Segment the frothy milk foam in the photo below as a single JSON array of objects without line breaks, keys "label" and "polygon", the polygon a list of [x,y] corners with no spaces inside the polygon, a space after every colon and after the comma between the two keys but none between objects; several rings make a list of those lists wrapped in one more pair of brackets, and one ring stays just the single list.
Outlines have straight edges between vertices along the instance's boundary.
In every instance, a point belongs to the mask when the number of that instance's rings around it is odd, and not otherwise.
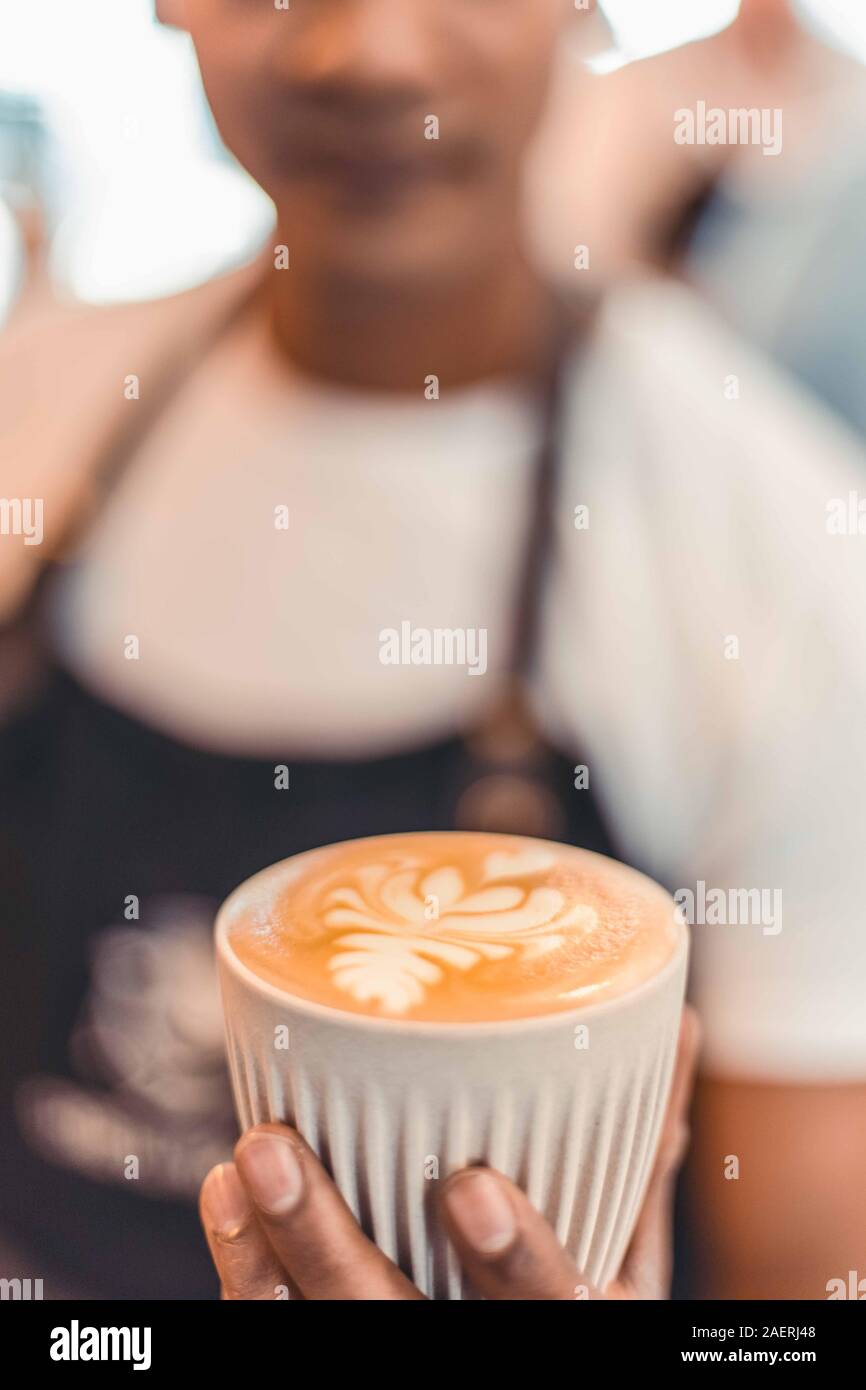
[{"label": "frothy milk foam", "polygon": [[228,936],[235,955],[256,975],[290,994],[347,1012],[404,1020],[464,1022],[517,1018],[556,1012],[624,993],[656,973],[673,954],[678,932],[673,901],[657,884],[615,861],[571,847],[516,836],[431,832],[377,837],[334,845],[278,864],[242,885],[227,903]]}]

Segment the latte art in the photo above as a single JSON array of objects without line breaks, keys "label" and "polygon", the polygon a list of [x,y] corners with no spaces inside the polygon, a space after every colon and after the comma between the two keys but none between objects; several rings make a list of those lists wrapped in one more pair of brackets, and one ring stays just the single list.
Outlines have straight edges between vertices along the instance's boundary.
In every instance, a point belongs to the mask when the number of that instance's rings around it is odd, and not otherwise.
[{"label": "latte art", "polygon": [[351,1012],[403,1019],[468,1021],[527,1016],[564,1009],[629,990],[660,967],[672,953],[676,937],[672,901],[653,882],[615,862],[584,851],[519,837],[466,833],[432,833],[380,837],[333,846],[285,862],[251,880],[230,900],[229,933],[233,951],[255,974],[295,995]]},{"label": "latte art", "polygon": [[563,947],[566,932],[588,934],[599,924],[593,907],[568,901],[556,887],[518,885],[515,876],[536,877],[555,867],[555,857],[542,847],[513,852],[492,851],[483,858],[477,887],[470,889],[460,868],[448,864],[431,870],[392,868],[383,864],[364,865],[356,874],[354,883],[336,888],[325,898],[325,926],[362,928],[345,936],[336,936],[330,966],[336,986],[352,994],[359,1003],[377,1002],[386,1013],[403,1014],[424,1001],[428,988],[441,983],[447,970],[469,971],[483,961],[501,961],[519,952],[528,961]]}]

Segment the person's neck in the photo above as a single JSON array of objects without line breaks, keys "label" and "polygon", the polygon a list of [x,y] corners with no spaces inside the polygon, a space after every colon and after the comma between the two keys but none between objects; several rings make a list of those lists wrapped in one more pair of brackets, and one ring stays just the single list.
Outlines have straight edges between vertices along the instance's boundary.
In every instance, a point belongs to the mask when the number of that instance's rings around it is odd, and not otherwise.
[{"label": "person's neck", "polygon": [[269,312],[281,355],[304,373],[340,386],[369,391],[418,393],[431,375],[437,377],[442,388],[467,386],[493,379],[531,375],[542,360],[551,327],[553,308],[551,291],[517,252],[507,258],[491,255],[483,272],[450,286],[411,287],[371,285],[327,276],[317,280],[279,271],[268,277]]},{"label": "person's neck", "polygon": [[737,18],[727,31],[735,47],[751,67],[768,72],[783,69],[795,58],[805,38],[794,9],[789,0],[744,0]]}]

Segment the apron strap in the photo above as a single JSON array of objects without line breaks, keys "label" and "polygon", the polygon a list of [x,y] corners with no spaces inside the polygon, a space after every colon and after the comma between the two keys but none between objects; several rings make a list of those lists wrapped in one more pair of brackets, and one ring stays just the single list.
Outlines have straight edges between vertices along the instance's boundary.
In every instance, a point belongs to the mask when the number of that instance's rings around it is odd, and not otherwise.
[{"label": "apron strap", "polygon": [[553,305],[553,326],[539,381],[539,396],[541,431],[534,469],[530,522],[525,545],[507,672],[517,683],[528,678],[536,652],[544,583],[555,535],[554,513],[561,474],[564,397],[569,361],[586,338],[592,323],[592,307],[557,298]]},{"label": "apron strap", "polygon": [[459,829],[521,834],[560,840],[568,835],[567,818],[556,788],[555,757],[541,735],[529,703],[527,687],[537,653],[546,578],[556,538],[556,512],[562,471],[565,400],[570,363],[590,336],[596,312],[596,302],[559,299],[554,303],[554,324],[539,381],[541,435],[534,471],[530,521],[524,553],[509,655],[501,692],[482,719],[464,737],[464,761],[453,811],[453,824]]}]

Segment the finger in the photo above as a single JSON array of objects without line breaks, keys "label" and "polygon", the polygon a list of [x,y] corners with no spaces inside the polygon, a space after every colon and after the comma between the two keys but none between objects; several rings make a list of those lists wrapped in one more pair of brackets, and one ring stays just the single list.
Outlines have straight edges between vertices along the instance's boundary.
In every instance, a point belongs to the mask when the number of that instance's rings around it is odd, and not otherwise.
[{"label": "finger", "polygon": [[688,1006],[682,1016],[678,1050],[671,1090],[654,1167],[639,1218],[623,1266],[620,1282],[631,1297],[659,1299],[667,1296],[671,1279],[673,1207],[677,1176],[688,1145],[688,1115],[700,1042],[700,1028],[696,1012]]},{"label": "finger", "polygon": [[384,1254],[362,1233],[347,1205],[316,1156],[296,1132],[284,1126],[268,1124],[255,1127],[242,1138],[235,1151],[237,1168],[272,1248],[299,1287],[304,1298],[315,1300],[393,1300],[418,1299],[423,1296]]},{"label": "finger", "polygon": [[233,1164],[227,1163],[214,1168],[206,1177],[201,1189],[199,1209],[207,1240],[221,1283],[221,1298],[228,1300],[272,1300],[292,1294],[286,1272],[282,1268],[257,1219],[251,1202]]},{"label": "finger", "polygon": [[493,1169],[476,1168],[464,1170],[447,1180],[441,1201],[444,1226],[475,1289],[490,1300],[570,1300],[603,1296],[587,1282],[557,1240],[553,1230],[517,1187]]}]

